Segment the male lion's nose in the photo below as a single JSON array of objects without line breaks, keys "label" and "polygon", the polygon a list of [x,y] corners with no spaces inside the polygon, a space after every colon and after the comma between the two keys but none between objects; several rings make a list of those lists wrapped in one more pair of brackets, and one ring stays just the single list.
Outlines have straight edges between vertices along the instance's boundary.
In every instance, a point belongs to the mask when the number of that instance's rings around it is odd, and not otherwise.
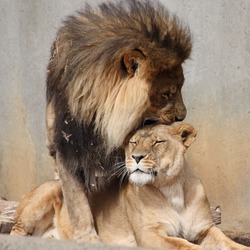
[{"label": "male lion's nose", "polygon": [[186,115],[187,112],[185,107],[182,108],[182,109],[178,111],[175,117],[175,121],[183,121],[185,119]]},{"label": "male lion's nose", "polygon": [[175,117],[175,121],[178,122],[179,121],[183,121],[185,119],[186,115],[179,115]]},{"label": "male lion's nose", "polygon": [[146,156],[144,155],[132,155],[132,158],[134,158],[137,164]]}]

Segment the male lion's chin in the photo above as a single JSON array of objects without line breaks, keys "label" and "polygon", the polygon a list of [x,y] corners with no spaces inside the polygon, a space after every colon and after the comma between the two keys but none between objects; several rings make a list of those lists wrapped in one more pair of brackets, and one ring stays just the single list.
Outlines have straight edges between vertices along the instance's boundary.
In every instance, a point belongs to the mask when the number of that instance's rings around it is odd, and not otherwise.
[{"label": "male lion's chin", "polygon": [[159,119],[159,123],[162,124],[170,125],[175,122],[175,119],[174,118],[170,116],[162,115]]},{"label": "male lion's chin", "polygon": [[143,126],[150,125],[159,124],[163,124],[170,125],[175,122],[175,121],[174,117],[167,115],[161,115],[159,116],[152,116],[144,119],[143,124]]},{"label": "male lion's chin", "polygon": [[135,185],[142,186],[153,182],[154,177],[151,174],[139,172],[134,172],[136,173],[132,173],[129,177],[130,184],[131,183]]},{"label": "male lion's chin", "polygon": [[154,120],[150,120],[148,119],[143,122],[143,126],[148,126],[156,124],[158,121]]}]

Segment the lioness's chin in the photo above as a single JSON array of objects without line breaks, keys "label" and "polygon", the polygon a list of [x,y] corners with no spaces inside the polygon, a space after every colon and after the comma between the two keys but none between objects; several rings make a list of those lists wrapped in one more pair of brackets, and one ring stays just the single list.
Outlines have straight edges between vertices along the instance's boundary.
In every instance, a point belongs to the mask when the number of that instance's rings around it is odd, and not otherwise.
[{"label": "lioness's chin", "polygon": [[142,186],[153,182],[154,178],[151,174],[140,172],[134,172],[136,173],[132,173],[129,177],[130,184],[131,183],[137,185],[138,185]]}]

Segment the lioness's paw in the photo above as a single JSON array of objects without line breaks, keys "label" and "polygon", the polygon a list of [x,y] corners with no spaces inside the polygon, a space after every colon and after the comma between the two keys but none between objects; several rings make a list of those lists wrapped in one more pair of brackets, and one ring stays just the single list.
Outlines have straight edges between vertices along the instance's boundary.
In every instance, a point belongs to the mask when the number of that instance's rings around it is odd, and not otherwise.
[{"label": "lioness's paw", "polygon": [[101,240],[100,239],[97,235],[94,235],[90,234],[92,235],[86,234],[88,235],[74,236],[73,239],[75,240],[79,243],[84,242],[92,244],[101,244]]},{"label": "lioness's paw", "polygon": [[10,235],[17,236],[28,236],[29,235],[28,232],[27,232],[22,228],[18,228],[14,227],[16,228],[13,227],[10,233]]},{"label": "lioness's paw", "polygon": [[198,245],[194,245],[190,248],[187,249],[189,250],[206,250],[204,248]]}]

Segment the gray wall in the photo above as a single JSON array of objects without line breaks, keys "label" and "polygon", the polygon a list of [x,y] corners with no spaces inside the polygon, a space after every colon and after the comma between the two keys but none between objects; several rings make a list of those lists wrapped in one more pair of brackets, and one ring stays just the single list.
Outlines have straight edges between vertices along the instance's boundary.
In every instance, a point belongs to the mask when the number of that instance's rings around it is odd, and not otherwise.
[{"label": "gray wall", "polygon": [[[213,205],[221,204],[223,216],[222,229],[250,232],[250,90],[250,0],[212,0],[208,1],[188,0],[161,0],[174,12],[189,25],[193,34],[194,45],[192,59],[185,63],[186,81],[184,88],[184,98],[188,111],[188,115],[186,121],[192,123],[199,131],[198,139],[188,152],[188,160],[202,180],[205,186],[210,200]],[[18,200],[26,192],[37,185],[53,177],[53,162],[48,156],[45,144],[45,83],[46,67],[49,56],[49,50],[57,29],[64,17],[83,6],[83,0],[0,0],[0,88],[1,92],[0,105],[0,195],[8,198]]]}]

